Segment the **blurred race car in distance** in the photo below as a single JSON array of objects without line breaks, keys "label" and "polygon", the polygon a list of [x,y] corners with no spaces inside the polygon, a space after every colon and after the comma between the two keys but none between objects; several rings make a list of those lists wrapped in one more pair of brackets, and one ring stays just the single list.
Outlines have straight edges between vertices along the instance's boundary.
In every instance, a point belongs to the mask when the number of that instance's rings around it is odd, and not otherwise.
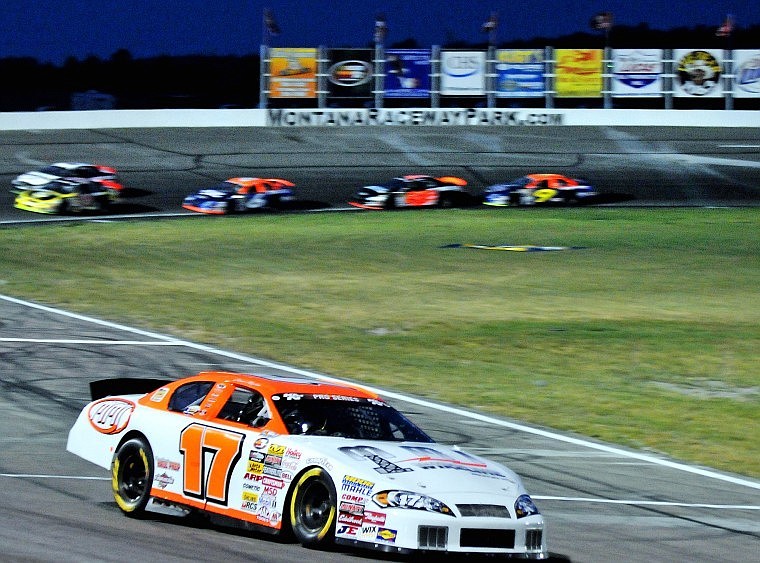
[{"label": "blurred race car in distance", "polygon": [[123,188],[116,171],[113,167],[77,162],[59,162],[44,167],[38,170],[24,173],[15,178],[12,182],[12,189],[14,193],[32,188],[44,186],[54,180],[63,178],[70,179],[76,178],[92,180],[106,180],[110,182],[109,188],[120,192]]},{"label": "blurred race car in distance", "polygon": [[483,194],[483,204],[494,206],[512,206],[550,204],[574,204],[589,203],[597,194],[593,187],[584,181],[557,174],[530,174],[504,184],[498,184],[487,187]]},{"label": "blurred race car in distance", "polygon": [[428,175],[411,174],[395,178],[386,183],[375,185],[370,185],[360,188],[348,203],[355,207],[370,209],[389,209],[411,207],[449,207],[462,206],[471,202],[471,197],[464,188],[467,184],[466,180],[452,176],[433,177]]},{"label": "blurred race car in distance", "polygon": [[84,406],[68,435],[67,450],[109,471],[115,503],[125,515],[138,517],[149,511],[179,516],[202,515],[217,523],[291,536],[307,547],[326,547],[335,543],[395,553],[426,552],[512,555],[539,560],[548,556],[542,516],[515,472],[495,462],[433,441],[424,431],[375,393],[354,385],[292,376],[256,375],[211,371],[173,381],[124,378],[91,382],[92,402]]},{"label": "blurred race car in distance", "polygon": [[202,213],[219,215],[263,209],[282,209],[284,205],[293,200],[293,189],[295,185],[287,180],[276,178],[235,177],[227,180],[211,188],[204,188],[185,197],[182,206],[186,209]]},{"label": "blurred race car in distance", "polygon": [[110,180],[91,180],[73,178],[53,180],[41,186],[24,190],[17,192],[14,202],[14,207],[26,211],[49,214],[61,214],[69,212],[94,211],[99,212],[105,212],[112,202],[118,199],[119,189],[115,186],[121,186]]}]

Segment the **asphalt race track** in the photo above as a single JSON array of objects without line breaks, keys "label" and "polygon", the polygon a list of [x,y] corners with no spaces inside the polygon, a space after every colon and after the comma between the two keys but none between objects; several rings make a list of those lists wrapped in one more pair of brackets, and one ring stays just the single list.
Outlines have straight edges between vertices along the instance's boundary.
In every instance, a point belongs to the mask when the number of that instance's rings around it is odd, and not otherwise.
[{"label": "asphalt race track", "polygon": [[[558,171],[592,180],[611,202],[656,205],[756,205],[760,199],[760,131],[751,129],[557,128],[436,128],[435,128],[214,129],[1,132],[0,183],[7,186],[16,174],[52,161],[79,160],[111,164],[119,170],[131,193],[112,213],[118,215],[181,213],[179,202],[190,191],[233,175],[281,176],[297,182],[302,209],[340,208],[355,187],[403,173],[459,174],[468,179],[474,195],[482,186],[533,171]],[[64,451],[67,432],[88,397],[88,382],[105,377],[178,377],[211,368],[270,373],[291,370],[234,353],[79,316],[0,296],[0,559],[15,561],[259,561],[264,562],[397,560],[388,556],[354,551],[316,552],[260,535],[163,517],[136,520],[123,517],[112,500],[108,473]],[[519,473],[545,516],[550,552],[557,561],[750,561],[756,558],[760,537],[760,481],[681,463],[654,453],[633,451],[585,439],[398,396],[389,391],[391,401],[439,440],[500,460]],[[10,193],[0,192],[0,222],[7,228],[45,217],[14,210]]]},{"label": "asphalt race track", "polygon": [[[506,181],[530,172],[557,172],[587,179],[602,193],[601,202],[667,205],[756,205],[760,199],[760,129],[556,127],[419,127],[337,128],[141,129],[0,132],[0,186],[9,186],[15,175],[55,161],[86,161],[116,166],[127,189],[122,202],[113,206],[111,215],[184,212],[180,203],[186,194],[234,176],[283,177],[297,183],[298,209],[323,209],[343,207],[357,187],[383,181],[400,174],[419,173],[463,176],[475,197],[488,185]],[[0,222],[45,218],[12,208],[12,193],[0,189]]]}]

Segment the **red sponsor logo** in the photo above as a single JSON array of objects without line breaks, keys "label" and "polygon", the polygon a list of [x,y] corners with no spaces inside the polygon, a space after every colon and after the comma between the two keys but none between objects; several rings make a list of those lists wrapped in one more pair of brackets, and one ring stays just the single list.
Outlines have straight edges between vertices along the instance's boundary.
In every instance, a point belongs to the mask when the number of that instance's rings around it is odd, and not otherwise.
[{"label": "red sponsor logo", "polygon": [[88,411],[88,418],[92,426],[99,432],[105,434],[116,434],[124,430],[128,423],[135,406],[133,402],[121,399],[103,399],[92,404]]},{"label": "red sponsor logo", "polygon": [[365,511],[363,517],[364,515],[364,523],[374,524],[379,525],[384,525],[386,520],[386,515],[381,513]]},{"label": "red sponsor logo", "polygon": [[361,516],[352,515],[347,513],[339,512],[338,518],[338,522],[344,524],[355,526],[361,526],[362,522]]}]

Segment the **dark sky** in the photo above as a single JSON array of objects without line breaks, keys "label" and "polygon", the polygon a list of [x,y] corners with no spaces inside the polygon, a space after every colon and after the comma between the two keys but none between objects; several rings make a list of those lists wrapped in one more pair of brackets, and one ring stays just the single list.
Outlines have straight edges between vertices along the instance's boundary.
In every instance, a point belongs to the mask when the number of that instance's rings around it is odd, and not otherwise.
[{"label": "dark sky", "polygon": [[557,0],[449,0],[433,1],[411,0],[266,0],[262,2],[242,0],[0,0],[0,58],[30,56],[44,62],[61,63],[69,56],[82,59],[90,55],[107,58],[120,48],[128,49],[135,58],[165,55],[203,54],[234,55],[257,53],[262,40],[262,10],[270,7],[282,33],[271,41],[272,46],[298,47],[363,47],[372,41],[375,13],[385,13],[388,21],[387,45],[412,37],[422,46],[439,45],[453,39],[481,43],[487,37],[479,29],[493,11],[497,11],[500,19],[496,40],[527,39],[539,36],[554,37],[579,31],[589,31],[589,19],[601,10],[613,12],[616,24],[632,26],[645,22],[652,28],[664,30],[699,25],[718,26],[729,12],[734,15],[737,27],[760,24],[760,0],[576,0],[572,2]]}]

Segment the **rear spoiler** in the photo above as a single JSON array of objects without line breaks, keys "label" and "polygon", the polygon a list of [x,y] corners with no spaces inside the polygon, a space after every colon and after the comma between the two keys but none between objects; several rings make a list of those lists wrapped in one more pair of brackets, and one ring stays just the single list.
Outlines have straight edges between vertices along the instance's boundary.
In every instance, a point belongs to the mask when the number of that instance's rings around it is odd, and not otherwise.
[{"label": "rear spoiler", "polygon": [[171,382],[173,380],[166,379],[144,378],[112,378],[100,380],[90,382],[90,393],[93,401],[109,396],[116,395],[124,395],[145,394],[155,390]]}]

